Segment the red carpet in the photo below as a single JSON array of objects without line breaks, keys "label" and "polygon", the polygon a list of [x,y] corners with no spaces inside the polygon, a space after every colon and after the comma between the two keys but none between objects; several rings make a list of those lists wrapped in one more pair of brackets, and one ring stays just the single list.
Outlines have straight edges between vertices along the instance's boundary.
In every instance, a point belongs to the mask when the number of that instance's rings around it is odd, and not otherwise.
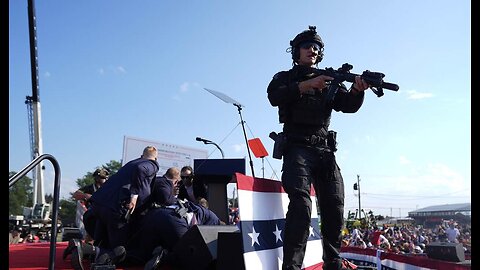
[{"label": "red carpet", "polygon": [[[9,245],[9,269],[17,269],[40,270],[49,269],[50,246],[50,242],[45,242],[41,243],[26,243],[11,245]],[[57,242],[56,245],[54,268],[59,270],[64,269],[72,269],[71,264],[70,256],[65,260],[62,259],[63,252],[69,242]],[[143,267],[116,268],[115,269],[143,270]],[[90,265],[86,260],[84,264],[84,269],[90,269]]]}]

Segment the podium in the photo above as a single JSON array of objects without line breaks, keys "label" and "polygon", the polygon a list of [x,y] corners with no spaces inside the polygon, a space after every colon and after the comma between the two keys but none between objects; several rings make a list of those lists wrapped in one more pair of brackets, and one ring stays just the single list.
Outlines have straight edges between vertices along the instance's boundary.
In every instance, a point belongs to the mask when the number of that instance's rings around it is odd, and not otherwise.
[{"label": "podium", "polygon": [[200,181],[207,185],[208,191],[207,199],[209,205],[209,209],[213,211],[222,221],[228,223],[229,219],[229,214],[227,194],[227,190],[226,185],[230,182],[232,182],[232,178],[236,172],[245,174],[246,167],[244,158],[240,158],[238,159],[194,159],[194,167],[195,181]]}]

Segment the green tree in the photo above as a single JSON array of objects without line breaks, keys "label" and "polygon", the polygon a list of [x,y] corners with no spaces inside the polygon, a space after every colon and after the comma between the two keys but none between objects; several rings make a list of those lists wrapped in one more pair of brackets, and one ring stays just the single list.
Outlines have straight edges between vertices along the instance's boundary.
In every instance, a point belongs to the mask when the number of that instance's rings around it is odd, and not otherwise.
[{"label": "green tree", "polygon": [[[9,215],[23,215],[23,207],[32,207],[33,190],[32,179],[27,176],[24,176],[18,180],[14,185],[9,188]],[[9,179],[16,174],[16,172],[9,172]]]},{"label": "green tree", "polygon": [[[104,165],[103,165],[96,168],[92,171],[91,172],[87,172],[82,178],[78,178],[76,181],[78,188],[80,188],[94,183],[93,172],[98,168],[105,168],[110,171],[110,175],[112,175],[118,171],[121,167],[121,163],[118,161],[112,160]],[[73,195],[74,191],[70,194]]]},{"label": "green tree", "polygon": [[[76,214],[76,202],[72,196],[75,191],[70,193],[71,197],[68,199],[64,199],[60,200],[59,204],[61,208],[59,211],[59,216],[63,224],[67,225],[73,223],[74,223]],[[94,171],[87,172],[82,178],[78,178],[76,181],[78,188],[80,188],[94,183],[93,172],[98,168],[104,167],[110,171],[110,175],[112,175],[118,171],[121,167],[121,163],[119,161],[111,160],[111,161],[103,165],[97,167],[92,170]]]},{"label": "green tree", "polygon": [[76,202],[72,200],[61,199],[59,203],[60,208],[59,211],[59,217],[62,222],[63,226],[73,226],[75,225],[76,207]]},{"label": "green tree", "polygon": [[45,197],[45,203],[49,204],[53,204],[53,194],[46,194]]}]

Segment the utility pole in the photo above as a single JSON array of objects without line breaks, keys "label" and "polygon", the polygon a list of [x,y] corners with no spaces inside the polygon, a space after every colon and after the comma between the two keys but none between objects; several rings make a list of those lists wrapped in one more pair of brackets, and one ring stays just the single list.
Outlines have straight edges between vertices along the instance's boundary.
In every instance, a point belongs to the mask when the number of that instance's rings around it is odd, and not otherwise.
[{"label": "utility pole", "polygon": [[359,221],[361,218],[361,200],[360,193],[361,195],[360,190],[360,178],[358,174],[357,175],[357,179],[358,195],[359,211]]}]

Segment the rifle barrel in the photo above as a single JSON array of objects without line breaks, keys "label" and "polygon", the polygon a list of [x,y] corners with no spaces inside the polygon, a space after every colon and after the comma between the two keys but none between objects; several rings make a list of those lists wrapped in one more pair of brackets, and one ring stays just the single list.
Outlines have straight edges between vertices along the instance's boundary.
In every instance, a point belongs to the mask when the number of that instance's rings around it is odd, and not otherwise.
[{"label": "rifle barrel", "polygon": [[383,88],[388,89],[393,91],[397,91],[399,90],[399,86],[398,85],[393,83],[383,82],[382,87]]}]

